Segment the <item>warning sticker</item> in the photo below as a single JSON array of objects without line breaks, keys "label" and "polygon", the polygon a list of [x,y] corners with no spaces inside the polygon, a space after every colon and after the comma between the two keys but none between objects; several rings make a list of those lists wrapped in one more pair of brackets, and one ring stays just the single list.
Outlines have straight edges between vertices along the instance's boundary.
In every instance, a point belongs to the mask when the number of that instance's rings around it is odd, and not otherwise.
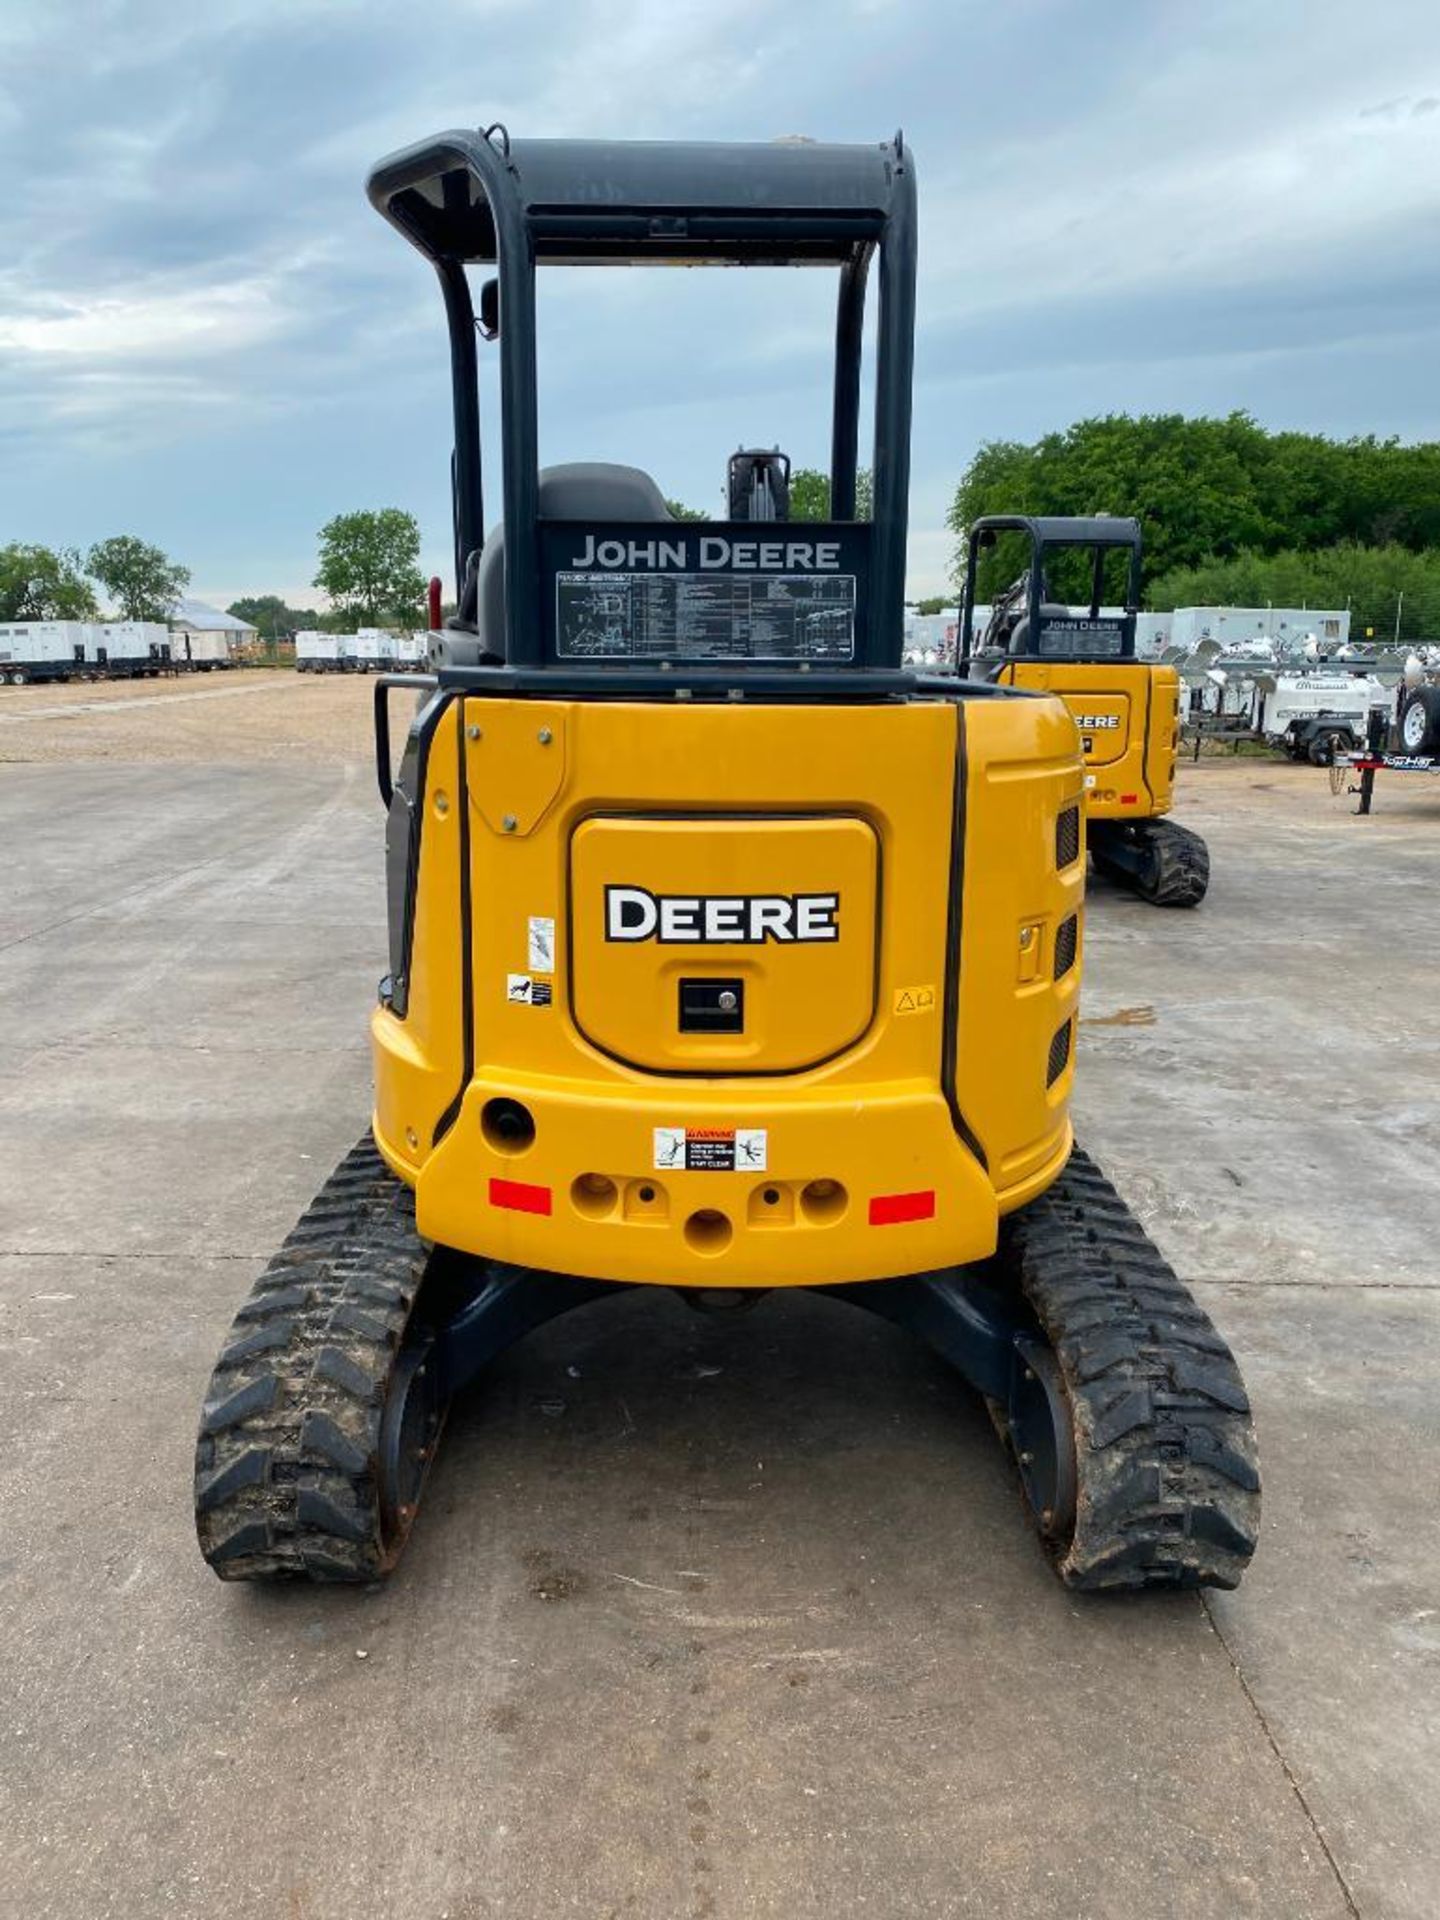
[{"label": "warning sticker", "polygon": [[549,1006],[552,1002],[552,984],[550,980],[536,978],[529,974],[512,974],[507,975],[507,1000],[512,1003],[536,1006]]},{"label": "warning sticker", "polygon": [[768,1134],[766,1129],[687,1127],[655,1127],[654,1132],[654,1165],[657,1170],[756,1172],[767,1170]]},{"label": "warning sticker", "polygon": [[528,957],[527,964],[531,973],[549,974],[554,972],[555,936],[555,920],[550,917],[531,916],[528,921]]},{"label": "warning sticker", "polygon": [[931,985],[895,989],[892,1012],[897,1015],[932,1012],[936,1004],[935,988]]}]

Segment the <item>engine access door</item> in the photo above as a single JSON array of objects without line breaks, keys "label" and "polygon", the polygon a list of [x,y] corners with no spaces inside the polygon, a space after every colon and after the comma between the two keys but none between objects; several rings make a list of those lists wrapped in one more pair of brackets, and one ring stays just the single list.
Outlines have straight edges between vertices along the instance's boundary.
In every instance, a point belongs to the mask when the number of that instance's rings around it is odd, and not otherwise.
[{"label": "engine access door", "polygon": [[1057,687],[1081,735],[1082,750],[1088,767],[1108,766],[1121,759],[1130,746],[1131,702],[1129,694],[1122,689],[1098,687],[1092,690],[1078,691]]},{"label": "engine access door", "polygon": [[1054,692],[1064,701],[1079,731],[1087,769],[1108,767],[1123,759],[1130,746],[1143,746],[1143,731],[1131,740],[1132,723],[1143,727],[1146,708],[1147,668],[1132,661],[1109,663],[1067,662],[1046,663],[1026,659],[1007,664],[1002,681],[1032,690]]},{"label": "engine access door", "polygon": [[872,825],[853,816],[659,816],[589,817],[573,833],[570,851],[570,993],[575,1024],[596,1047],[633,1066],[668,1073],[796,1072],[828,1060],[859,1040],[874,1018],[878,959],[879,844]]}]

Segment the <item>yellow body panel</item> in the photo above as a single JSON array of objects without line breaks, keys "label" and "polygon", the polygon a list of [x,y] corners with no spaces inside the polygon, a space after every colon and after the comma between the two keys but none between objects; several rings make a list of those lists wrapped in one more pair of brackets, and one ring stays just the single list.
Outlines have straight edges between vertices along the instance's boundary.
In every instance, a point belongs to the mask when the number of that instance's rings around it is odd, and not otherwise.
[{"label": "yellow body panel", "polygon": [[1008,661],[998,675],[999,683],[1060,695],[1075,720],[1085,758],[1088,816],[1103,819],[1139,819],[1164,815],[1172,806],[1179,735],[1180,685],[1175,667],[1126,659],[1109,662],[1042,661],[1025,658]]},{"label": "yellow body panel", "polygon": [[[406,1016],[381,1005],[373,1017],[378,1145],[414,1191],[423,1236],[495,1260],[596,1278],[713,1287],[825,1284],[924,1271],[985,1257],[994,1249],[999,1215],[1041,1192],[1066,1161],[1084,849],[1057,869],[1057,816],[1080,804],[1083,777],[1074,727],[1058,701],[992,696],[951,701],[839,706],[536,701],[454,696],[436,725],[426,773]],[[744,1035],[682,1035],[675,1024],[680,978],[743,979]],[[668,939],[605,940],[606,885],[675,900]],[[520,1100],[534,1118],[534,1138],[517,1149],[485,1116],[489,1100]],[[807,939],[776,937],[780,908],[761,911],[758,940],[734,903],[785,898]],[[1057,934],[1073,915],[1077,951],[1059,980],[1054,977]],[[720,943],[684,938],[705,925]]]}]

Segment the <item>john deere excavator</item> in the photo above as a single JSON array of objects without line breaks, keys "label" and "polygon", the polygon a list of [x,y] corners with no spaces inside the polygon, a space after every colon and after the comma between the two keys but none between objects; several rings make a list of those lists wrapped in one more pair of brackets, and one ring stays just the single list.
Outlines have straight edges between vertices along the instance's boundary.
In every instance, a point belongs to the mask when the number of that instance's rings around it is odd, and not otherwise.
[{"label": "john deere excavator", "polygon": [[[222,1578],[369,1581],[394,1566],[412,1526],[450,1402],[500,1350],[551,1317],[629,1286],[677,1287],[720,1312],[774,1288],[807,1287],[913,1328],[986,1397],[1015,1459],[1022,1498],[1058,1574],[1078,1589],[1234,1585],[1255,1545],[1259,1482],[1245,1392],[1230,1352],[1096,1166],[1074,1146],[1069,1115],[1082,944],[1085,773],[1074,724],[1060,699],[1019,688],[912,675],[901,665],[916,261],[916,171],[905,145],[728,145],[522,141],[497,128],[446,133],[382,161],[368,182],[371,201],[437,270],[450,322],[458,616],[432,636],[434,671],[376,684],[377,772],[388,815],[389,961],[373,1016],[373,1127],[330,1178],[241,1307],[203,1404],[194,1491],[201,1548]],[[730,473],[728,521],[673,522],[653,479],[626,465],[538,466],[535,280],[552,263],[827,268],[837,280],[830,522],[790,522],[785,456],[744,451]],[[503,518],[484,533],[476,375],[478,336],[498,336]],[[862,326],[869,282],[877,282],[873,520],[855,519]],[[396,771],[388,719],[396,696],[414,710]],[[467,269],[490,267],[477,324]]]},{"label": "john deere excavator", "polygon": [[[1098,872],[1160,907],[1194,907],[1203,900],[1209,885],[1209,851],[1200,835],[1166,817],[1173,803],[1179,728],[1180,682],[1174,666],[1136,658],[1136,625],[1141,583],[1141,532],[1132,518],[1009,515],[979,517],[970,528],[961,614],[960,673],[999,684],[1058,694],[1076,721],[1084,755],[1088,850]],[[1004,535],[1021,535],[1028,543],[1027,569],[994,603],[978,643],[974,635],[974,611],[980,559]],[[1050,599],[1048,569],[1084,559],[1086,606]],[[1123,562],[1123,606],[1117,611],[1104,608],[1107,564],[1114,557]]]}]

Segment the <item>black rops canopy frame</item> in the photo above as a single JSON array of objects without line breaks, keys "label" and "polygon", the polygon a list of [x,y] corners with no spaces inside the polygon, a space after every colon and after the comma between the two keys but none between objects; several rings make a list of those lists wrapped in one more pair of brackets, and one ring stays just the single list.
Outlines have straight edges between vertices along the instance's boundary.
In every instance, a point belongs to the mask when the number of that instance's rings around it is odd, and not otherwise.
[{"label": "black rops canopy frame", "polygon": [[[1020,532],[1031,542],[1026,614],[1032,639],[1041,633],[1046,553],[1066,549],[1085,549],[1092,553],[1090,621],[1099,620],[1103,594],[1105,555],[1113,549],[1129,550],[1121,654],[1134,654],[1135,618],[1139,608],[1142,583],[1142,537],[1139,522],[1134,518],[1104,515],[1082,516],[988,515],[977,518],[968,529],[967,560],[962,592],[959,644],[959,668],[963,672],[973,653],[973,621],[980,548],[992,545],[999,533]],[[1080,635],[1069,658],[1082,658],[1086,652]],[[1064,653],[1048,655],[1053,658],[1067,657]]]},{"label": "black rops canopy frame", "polygon": [[484,538],[475,318],[466,266],[494,262],[499,276],[503,517],[506,529],[506,662],[521,670],[541,664],[535,267],[541,263],[816,265],[838,268],[831,462],[831,515],[839,523],[855,518],[862,334],[869,269],[877,254],[879,287],[868,664],[898,669],[902,650],[913,363],[916,223],[914,164],[900,137],[877,146],[514,140],[497,127],[447,132],[381,160],[367,181],[371,203],[433,263],[442,283],[449,328],[455,432],[454,494],[456,581]]}]

